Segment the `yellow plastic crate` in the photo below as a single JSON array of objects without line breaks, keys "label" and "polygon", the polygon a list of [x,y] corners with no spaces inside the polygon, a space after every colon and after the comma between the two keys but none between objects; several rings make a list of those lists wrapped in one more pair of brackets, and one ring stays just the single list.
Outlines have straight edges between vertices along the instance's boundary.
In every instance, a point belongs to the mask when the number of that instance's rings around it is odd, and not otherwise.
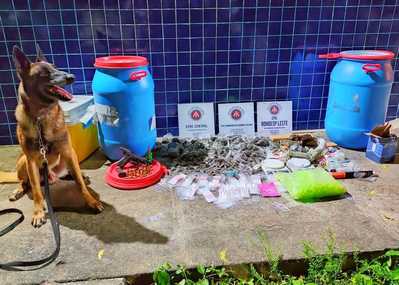
[{"label": "yellow plastic crate", "polygon": [[97,150],[99,146],[98,142],[97,133],[97,128],[95,124],[91,124],[88,128],[84,128],[82,124],[78,123],[79,124],[67,125],[69,132],[71,136],[72,145],[78,157],[79,162],[83,161],[88,157],[95,151]]},{"label": "yellow plastic crate", "polygon": [[91,122],[85,127],[81,121],[81,120],[86,114],[88,110],[89,106],[94,105],[93,96],[75,95],[71,101],[65,102],[60,102],[61,107],[63,110],[66,124],[71,137],[72,145],[78,157],[79,163],[85,159],[96,150],[97,150],[99,146],[97,134],[97,128],[95,123]]}]

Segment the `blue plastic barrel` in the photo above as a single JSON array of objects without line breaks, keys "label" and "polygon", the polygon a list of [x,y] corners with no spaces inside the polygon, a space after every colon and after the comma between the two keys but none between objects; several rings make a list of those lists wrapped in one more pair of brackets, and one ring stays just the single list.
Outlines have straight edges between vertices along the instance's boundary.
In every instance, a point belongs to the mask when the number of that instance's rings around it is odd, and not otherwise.
[{"label": "blue plastic barrel", "polygon": [[148,150],[154,147],[156,140],[155,113],[154,94],[154,85],[152,77],[148,69],[148,62],[146,58],[138,56],[109,56],[97,58],[95,62],[96,71],[92,83],[95,105],[98,121],[98,135],[101,148],[109,159],[114,160],[119,160],[122,156],[120,148],[122,146],[127,148],[136,154],[142,156],[146,154]]},{"label": "blue plastic barrel", "polygon": [[330,84],[328,101],[325,122],[326,135],[340,146],[353,149],[363,149],[367,147],[368,137],[364,134],[385,121],[386,113],[393,80],[393,70],[390,62],[395,55],[390,51],[370,50],[363,50],[361,51],[348,51],[324,55],[320,55],[321,58],[339,59],[339,61],[332,70],[330,77]]}]

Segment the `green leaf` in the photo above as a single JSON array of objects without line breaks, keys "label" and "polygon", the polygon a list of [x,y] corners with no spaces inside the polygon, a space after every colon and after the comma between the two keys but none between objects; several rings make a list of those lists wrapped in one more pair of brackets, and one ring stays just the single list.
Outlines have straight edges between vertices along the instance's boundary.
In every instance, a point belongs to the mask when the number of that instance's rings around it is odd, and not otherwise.
[{"label": "green leaf", "polygon": [[399,251],[397,250],[390,250],[386,252],[385,255],[386,256],[394,257],[398,257],[399,255]]},{"label": "green leaf", "polygon": [[399,268],[398,268],[393,271],[391,271],[391,278],[394,280],[399,280]]},{"label": "green leaf", "polygon": [[357,273],[352,278],[352,284],[357,285],[373,285],[373,280],[368,276],[363,274]]},{"label": "green leaf", "polygon": [[160,271],[156,273],[155,277],[155,281],[157,285],[170,285],[170,277],[168,272],[164,271]]},{"label": "green leaf", "polygon": [[182,280],[177,284],[180,285],[185,285],[186,281],[184,278],[183,280]]},{"label": "green leaf", "polygon": [[199,280],[196,284],[197,285],[209,285],[209,281],[206,279],[201,279],[203,280]]},{"label": "green leaf", "polygon": [[205,273],[205,267],[203,265],[199,265],[198,267],[197,265],[197,270],[200,274],[204,275]]}]

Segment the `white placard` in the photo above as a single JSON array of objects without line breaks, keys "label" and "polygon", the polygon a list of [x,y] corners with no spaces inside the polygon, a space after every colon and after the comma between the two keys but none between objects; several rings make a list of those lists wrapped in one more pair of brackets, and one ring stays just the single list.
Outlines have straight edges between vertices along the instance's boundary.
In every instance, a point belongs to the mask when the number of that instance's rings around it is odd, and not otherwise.
[{"label": "white placard", "polygon": [[292,101],[278,101],[276,102],[257,102],[257,127],[258,133],[265,135],[274,135],[290,133],[292,130]]},{"label": "white placard", "polygon": [[236,103],[220,104],[218,105],[219,123],[219,134],[224,135],[246,135],[251,136],[255,134],[254,127],[254,105],[251,101],[251,103]]},{"label": "white placard", "polygon": [[209,137],[215,135],[214,116],[214,107],[213,103],[194,103],[190,104],[179,104],[178,107],[179,136],[184,137]]}]

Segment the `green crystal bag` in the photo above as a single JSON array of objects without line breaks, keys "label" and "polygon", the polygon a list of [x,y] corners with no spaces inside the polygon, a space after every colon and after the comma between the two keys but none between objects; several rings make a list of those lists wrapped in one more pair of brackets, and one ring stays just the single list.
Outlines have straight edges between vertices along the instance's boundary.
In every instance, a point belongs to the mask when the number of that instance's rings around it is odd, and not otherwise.
[{"label": "green crystal bag", "polygon": [[346,193],[345,187],[339,182],[334,179],[331,175],[321,168],[313,168],[315,169],[300,170],[290,173],[277,173],[276,178],[280,183],[289,193],[293,199],[305,202],[309,202],[329,197],[335,197],[340,196]]}]

